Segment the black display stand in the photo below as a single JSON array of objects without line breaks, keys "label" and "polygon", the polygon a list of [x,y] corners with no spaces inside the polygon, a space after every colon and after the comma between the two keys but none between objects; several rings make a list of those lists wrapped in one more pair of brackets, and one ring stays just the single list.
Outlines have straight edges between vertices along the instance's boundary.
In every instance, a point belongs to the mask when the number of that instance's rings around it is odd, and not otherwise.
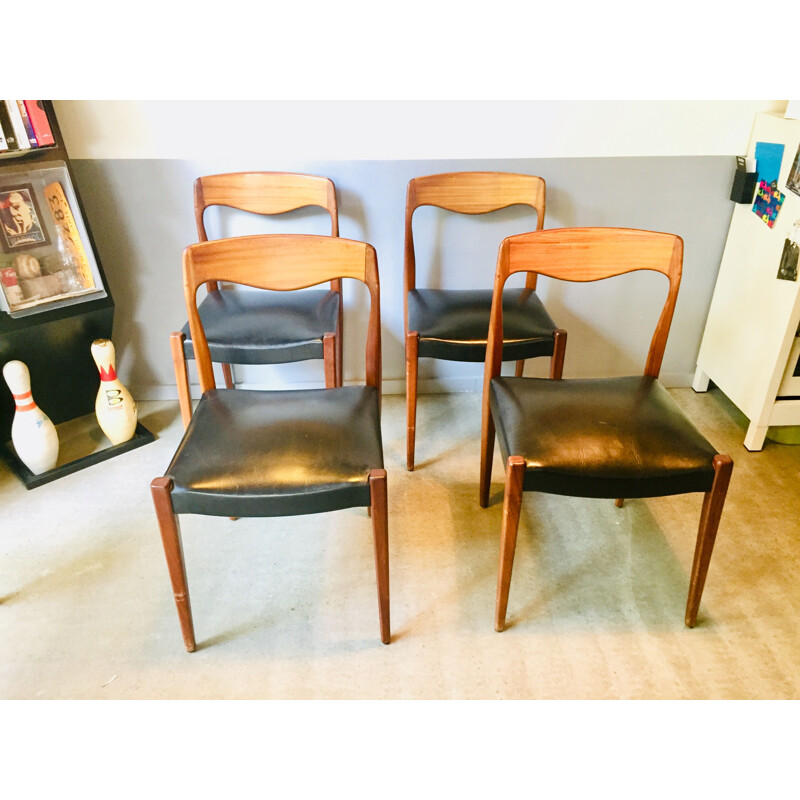
[{"label": "black display stand", "polygon": [[[34,400],[56,425],[93,413],[100,381],[99,375],[90,350],[92,341],[101,338],[112,339],[114,304],[85,215],[79,192],[51,101],[43,101],[55,142],[52,146],[0,153],[0,173],[37,170],[51,167],[55,161],[65,164],[76,196],[78,208],[73,210],[74,217],[80,215],[107,296],[16,318],[0,311],[0,366],[11,360],[20,360],[29,367]],[[0,456],[23,483],[30,489],[128,451],[154,440],[153,434],[139,424],[132,440],[113,446],[35,476],[18,460],[10,440],[15,404],[7,385],[0,383]]]}]

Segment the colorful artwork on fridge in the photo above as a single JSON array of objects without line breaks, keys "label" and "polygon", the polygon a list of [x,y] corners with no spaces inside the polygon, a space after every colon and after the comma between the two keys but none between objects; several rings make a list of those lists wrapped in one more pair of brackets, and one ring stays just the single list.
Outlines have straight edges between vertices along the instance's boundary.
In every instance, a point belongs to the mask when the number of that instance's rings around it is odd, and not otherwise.
[{"label": "colorful artwork on fridge", "polygon": [[767,224],[771,228],[773,227],[785,198],[784,194],[777,190],[774,182],[772,185],[761,179],[758,184],[755,200],[752,211]]},{"label": "colorful artwork on fridge", "polygon": [[757,142],[755,150],[758,173],[758,182],[755,201],[751,210],[771,228],[773,226],[786,196],[778,190],[777,185],[784,149],[784,144]]}]

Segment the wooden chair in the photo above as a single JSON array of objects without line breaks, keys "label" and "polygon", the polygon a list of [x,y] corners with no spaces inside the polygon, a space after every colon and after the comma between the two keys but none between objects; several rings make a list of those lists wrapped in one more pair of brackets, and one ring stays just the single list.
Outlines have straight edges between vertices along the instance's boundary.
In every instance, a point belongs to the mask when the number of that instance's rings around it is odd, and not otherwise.
[{"label": "wooden chair", "polygon": [[[372,518],[378,590],[381,641],[390,642],[387,499],[380,426],[381,348],[378,270],[374,247],[360,242],[324,236],[263,235],[216,240],[187,247],[183,257],[185,297],[203,394],[165,475],[152,481],[151,487],[185,645],[190,653],[196,647],[177,515],[187,513],[228,517],[264,517],[306,514],[366,505]],[[283,292],[350,277],[367,285],[370,295],[365,385],[307,390],[265,391],[216,388],[210,352],[197,302],[197,288],[212,280]]]},{"label": "wooden chair", "polygon": [[[340,281],[331,281],[329,292],[323,289],[283,296],[265,292],[240,292],[222,289],[212,280],[207,286],[208,293],[200,305],[200,313],[206,330],[212,361],[221,362],[226,388],[235,388],[230,364],[275,364],[324,358],[326,387],[342,386],[342,329],[343,307]],[[331,236],[338,237],[338,213],[334,183],[327,178],[308,175],[274,172],[246,172],[199,177],[194,183],[194,208],[199,241],[208,241],[204,220],[204,211],[211,206],[224,206],[260,215],[276,215],[311,206],[321,207],[329,213],[331,220]],[[180,331],[171,333],[170,341],[183,424],[188,425],[192,412],[187,360],[195,358],[189,322]]]},{"label": "wooden chair", "polygon": [[[484,378],[481,452],[480,505],[487,507],[496,430],[506,470],[495,621],[496,631],[504,629],[523,490],[573,496],[605,498],[640,498],[696,492],[705,493],[691,576],[685,624],[694,627],[733,464],[731,457],[721,454],[703,437],[658,380],[681,277],[684,242],[676,235],[627,229],[579,228],[535,232],[505,239],[499,250]],[[654,270],[669,277],[669,290],[651,342],[643,376],[560,380],[500,377],[504,308],[501,301],[506,278],[520,271],[533,272],[561,280],[583,282],[608,278],[636,270]]]},{"label": "wooden chair", "polygon": [[[416,264],[412,225],[413,212],[420,206],[435,206],[451,212],[473,215],[487,213],[518,204],[531,206],[537,213],[537,231],[543,228],[545,209],[545,180],[534,176],[493,172],[462,172],[431,175],[412,179],[408,184],[405,223],[404,288],[407,421],[407,469],[414,470],[418,369],[418,358],[425,357],[454,361],[483,362],[485,357],[492,294],[491,290],[416,288]],[[525,287],[507,292],[505,312],[507,321],[503,354],[503,361],[516,360],[516,375],[522,375],[525,359],[540,356],[551,356],[550,377],[560,377],[563,362],[565,337],[552,320],[536,294],[536,276],[528,276]]]}]

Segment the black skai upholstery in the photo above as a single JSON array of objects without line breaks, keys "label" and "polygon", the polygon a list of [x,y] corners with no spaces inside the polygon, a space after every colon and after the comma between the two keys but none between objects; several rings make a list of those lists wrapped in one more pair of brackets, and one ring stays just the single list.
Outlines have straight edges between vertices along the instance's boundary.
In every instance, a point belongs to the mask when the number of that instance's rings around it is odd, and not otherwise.
[{"label": "black skai upholstery", "polygon": [[[323,357],[323,337],[327,333],[335,330],[339,308],[339,293],[329,290],[311,290],[291,293],[237,288],[210,291],[198,307],[207,337],[212,361],[225,363],[254,364],[286,363]],[[195,358],[188,321],[181,330],[185,336],[184,349],[187,359]]]},{"label": "black skai upholstery", "polygon": [[504,461],[511,455],[522,456],[526,461],[524,489],[564,495],[603,498],[661,496],[710,490],[714,477],[712,459],[718,453],[695,427],[659,381],[647,376],[601,379],[573,379],[562,381],[527,378],[494,378],[491,384],[490,404]]},{"label": "black skai upholstery", "polygon": [[[483,362],[485,357],[492,298],[492,290],[449,290],[413,289],[408,292],[408,326],[419,334],[418,356],[458,361]],[[556,326],[534,290],[527,289],[507,290],[503,297],[504,320],[504,337],[503,360],[514,360],[553,355],[554,333]]]},{"label": "black skai upholstery", "polygon": [[183,440],[165,474],[173,479],[172,499],[175,512],[225,516],[282,516],[323,512],[349,507],[370,505],[369,471],[383,467],[378,390],[367,385],[332,389],[273,391],[211,389],[202,396]]}]

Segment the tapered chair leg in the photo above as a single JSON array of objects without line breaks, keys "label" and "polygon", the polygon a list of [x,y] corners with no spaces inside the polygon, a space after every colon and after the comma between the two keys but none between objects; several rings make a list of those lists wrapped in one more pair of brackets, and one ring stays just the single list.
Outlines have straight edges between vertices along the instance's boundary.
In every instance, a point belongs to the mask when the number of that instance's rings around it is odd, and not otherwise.
[{"label": "tapered chair leg", "polygon": [[617,498],[615,501],[615,506],[621,509],[624,505],[624,498]]},{"label": "tapered chair leg", "polygon": [[406,337],[406,394],[407,416],[407,469],[413,472],[415,459],[415,432],[417,400],[418,362],[418,349],[419,337],[416,332],[409,332]]},{"label": "tapered chair leg", "polygon": [[182,421],[185,429],[187,427],[192,415],[192,408],[188,372],[184,349],[185,335],[181,332],[173,332],[170,336],[170,344]]},{"label": "tapered chair leg", "polygon": [[734,461],[727,455],[717,454],[713,460],[715,475],[711,490],[705,494],[703,504],[691,575],[686,611],[685,624],[689,627],[695,626],[717,531],[729,484]]},{"label": "tapered chair leg", "polygon": [[503,513],[495,615],[495,630],[500,632],[504,630],[519,521],[526,463],[522,456],[510,456],[507,461],[506,480],[503,505]]},{"label": "tapered chair leg", "polygon": [[221,366],[226,388],[229,389],[235,389],[235,384],[232,371],[232,365],[224,363]]},{"label": "tapered chair leg", "polygon": [[343,387],[343,336],[342,332],[343,328],[343,310],[340,302],[338,321],[336,332],[336,387]]},{"label": "tapered chair leg", "polygon": [[379,613],[381,640],[385,645],[391,642],[390,625],[389,578],[388,529],[387,474],[385,470],[379,469],[370,471],[369,479],[371,502],[371,513],[373,529],[376,574],[378,593]]},{"label": "tapered chair leg", "polygon": [[483,421],[481,437],[481,457],[479,491],[479,503],[481,507],[486,508],[488,504],[491,481],[495,439],[495,428],[492,416],[489,409],[487,419]]},{"label": "tapered chair leg", "polygon": [[524,368],[525,364],[525,359],[521,359],[516,361],[515,373],[515,377],[523,377]]},{"label": "tapered chair leg", "polygon": [[151,490],[162,539],[185,647],[188,652],[194,652],[196,648],[194,630],[181,542],[179,521],[174,512],[171,500],[172,480],[167,477],[158,477],[151,482]]},{"label": "tapered chair leg", "polygon": [[326,333],[323,338],[323,356],[324,362],[325,388],[335,388],[337,384],[336,351],[336,338],[334,333]]},{"label": "tapered chair leg", "polygon": [[551,358],[550,373],[550,378],[554,380],[559,380],[562,378],[567,338],[567,331],[563,329],[556,329],[554,333],[554,350]]}]

